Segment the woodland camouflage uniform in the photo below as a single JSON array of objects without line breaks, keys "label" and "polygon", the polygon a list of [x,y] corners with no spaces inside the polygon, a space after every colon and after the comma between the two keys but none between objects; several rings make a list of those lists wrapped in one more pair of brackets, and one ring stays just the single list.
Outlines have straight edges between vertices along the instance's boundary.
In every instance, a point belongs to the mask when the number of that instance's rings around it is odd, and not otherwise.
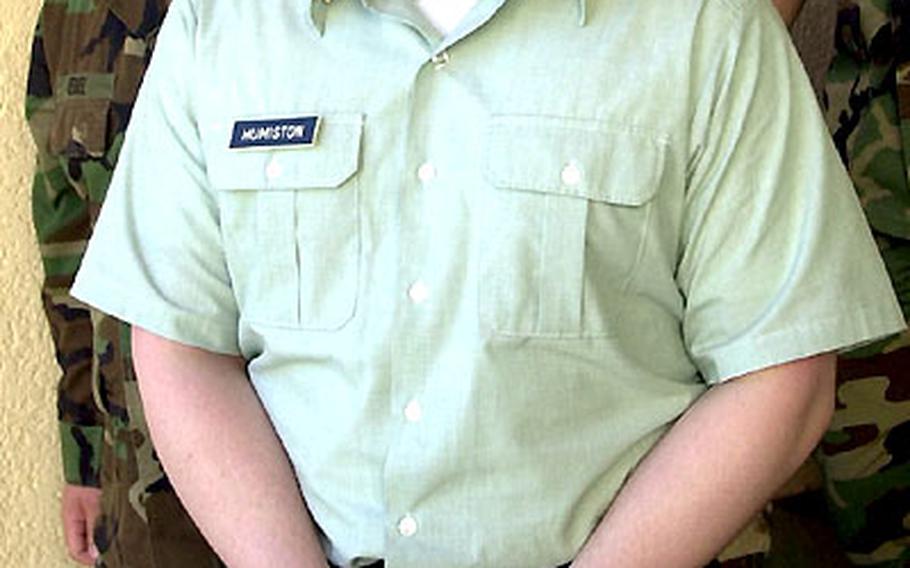
[{"label": "woodland camouflage uniform", "polygon": [[33,216],[45,273],[41,296],[51,330],[62,375],[59,383],[58,406],[65,479],[68,484],[102,487],[102,515],[93,533],[100,556],[97,566],[141,568],[199,568],[221,566],[181,506],[160,467],[149,439],[130,358],[129,328],[117,320],[91,310],[69,296],[69,289],[103,200],[135,98],[168,0],[45,0],[34,37],[25,111],[37,146],[37,166],[33,187]]},{"label": "woodland camouflage uniform", "polygon": [[[880,247],[906,318],[910,316],[910,137],[910,0],[840,0],[836,42],[837,54],[830,69],[826,94],[827,115],[838,149],[851,174]],[[838,369],[838,401],[833,423],[818,452],[825,474],[830,509],[839,535],[851,560],[859,566],[910,566],[910,331],[840,358]]]}]

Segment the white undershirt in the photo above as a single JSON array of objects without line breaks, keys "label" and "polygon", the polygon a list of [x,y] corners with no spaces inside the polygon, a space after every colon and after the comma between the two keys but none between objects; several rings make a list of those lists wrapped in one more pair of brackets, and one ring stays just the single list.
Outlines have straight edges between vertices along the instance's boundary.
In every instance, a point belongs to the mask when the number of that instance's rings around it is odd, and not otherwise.
[{"label": "white undershirt", "polygon": [[433,25],[438,30],[444,34],[450,34],[470,11],[477,2],[477,0],[416,0],[416,6]]}]

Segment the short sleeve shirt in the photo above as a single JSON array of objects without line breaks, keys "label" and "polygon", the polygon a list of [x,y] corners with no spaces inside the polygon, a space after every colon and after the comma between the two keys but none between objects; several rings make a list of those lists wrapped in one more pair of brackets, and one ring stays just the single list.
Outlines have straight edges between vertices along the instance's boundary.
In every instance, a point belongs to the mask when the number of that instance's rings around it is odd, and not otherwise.
[{"label": "short sleeve shirt", "polygon": [[74,290],[78,297],[154,333],[190,345],[245,357],[253,384],[288,453],[331,560],[347,567],[383,558],[390,567],[545,567],[571,560],[587,539],[633,466],[706,388],[742,374],[898,332],[904,323],[853,190],[835,152],[804,72],[771,3],[760,0],[480,1],[453,32],[443,37],[405,1],[174,0],[136,108],[115,178]]}]

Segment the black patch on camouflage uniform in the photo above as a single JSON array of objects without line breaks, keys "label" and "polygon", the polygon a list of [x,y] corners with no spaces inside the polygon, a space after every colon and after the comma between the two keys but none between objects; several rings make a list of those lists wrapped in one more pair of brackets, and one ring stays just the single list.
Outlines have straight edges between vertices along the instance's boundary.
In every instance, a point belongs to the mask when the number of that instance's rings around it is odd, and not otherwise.
[{"label": "black patch on camouflage uniform", "polygon": [[57,304],[53,306],[53,311],[65,321],[70,322],[88,317],[88,311],[83,308],[75,308],[67,306],[63,304]]},{"label": "black patch on camouflage uniform", "polygon": [[706,568],[760,568],[766,564],[766,554],[752,554],[751,555],[720,561],[715,559],[704,567]]},{"label": "black patch on camouflage uniform", "polygon": [[882,26],[873,37],[869,45],[868,56],[873,64],[880,66],[884,66],[894,61],[894,57],[896,42],[896,37],[893,29],[889,26]]},{"label": "black patch on camouflage uniform", "polygon": [[70,428],[73,438],[79,447],[79,463],[80,477],[86,485],[95,486],[100,486],[100,481],[95,472],[92,464],[95,450],[79,428]]},{"label": "black patch on camouflage uniform", "polygon": [[[869,424],[846,427],[841,430],[846,436],[845,442],[832,442],[826,439],[822,440],[821,447],[824,452],[829,455],[837,453],[842,453],[863,446],[872,442],[878,438],[880,432],[877,426]],[[841,409],[846,408],[846,406],[839,403]]]},{"label": "black patch on camouflage uniform", "polygon": [[63,396],[58,396],[57,405],[58,416],[66,417],[69,422],[78,425],[93,425],[95,420],[95,416],[91,408],[79,403],[73,402],[69,397]]},{"label": "black patch on camouflage uniform", "polygon": [[128,35],[128,30],[126,26],[114,13],[109,11],[97,37],[88,42],[82,52],[83,55],[91,54],[100,45],[106,41],[109,43],[107,66],[107,71],[112,71],[117,57],[122,50],[123,46]]},{"label": "black patch on camouflage uniform", "polygon": [[93,354],[91,348],[84,348],[68,353],[64,353],[60,351],[56,351],[55,356],[57,361],[60,366],[68,368],[82,362],[91,361]]},{"label": "black patch on camouflage uniform", "polygon": [[[893,459],[882,471],[887,471],[896,467],[905,466],[910,460],[910,421],[906,421],[892,428],[888,434],[884,442],[884,446]],[[905,484],[910,488],[910,479],[908,479]]]},{"label": "black patch on camouflage uniform", "polygon": [[[112,46],[115,40],[119,41],[118,52],[127,36],[145,40],[149,45],[145,55],[145,66],[147,67],[150,61],[154,39],[163,18],[163,14],[156,0],[148,0],[144,2],[142,20],[135,29],[130,29],[128,24],[117,18],[128,32],[121,38],[111,36]],[[113,130],[122,131],[126,125],[130,122],[134,101],[126,102],[112,100],[109,111],[113,116],[112,125],[124,125]],[[106,168],[113,169],[114,165],[105,163]]]},{"label": "black patch on camouflage uniform", "polygon": [[904,26],[910,23],[910,1],[906,0],[892,0],[892,9],[895,21],[895,28],[894,32],[895,38],[895,46],[897,57],[897,61],[902,62],[910,61],[910,34],[905,32]]},{"label": "black patch on camouflage uniform", "polygon": [[109,380],[103,373],[99,373],[99,382],[102,387],[101,392],[101,403],[109,416],[119,419],[123,424],[128,424],[130,422],[128,409],[115,403],[109,395],[110,390],[108,387]]},{"label": "black patch on camouflage uniform", "polygon": [[[164,476],[158,479],[147,487],[147,491],[150,493],[167,492],[172,492],[173,488],[166,474]],[[155,460],[159,462],[158,457],[156,451],[153,454]]]},{"label": "black patch on camouflage uniform", "polygon": [[[910,367],[910,348],[905,347],[889,353],[880,353],[875,355],[858,358],[839,358],[837,365],[837,380],[839,385],[856,380],[862,380],[876,376],[886,376],[890,378],[902,377]],[[899,380],[890,380],[885,395],[886,400],[897,402],[906,400],[910,400],[910,387]],[[845,408],[841,404],[838,408]]]},{"label": "black patch on camouflage uniform", "polygon": [[[112,123],[115,125],[126,125],[130,121],[133,108],[132,104],[111,101],[109,111],[113,117]],[[113,169],[113,165],[105,163],[106,168]],[[126,129],[122,126],[118,127],[114,130],[122,130]]]},{"label": "black patch on camouflage uniform", "polygon": [[117,355],[113,343],[108,343],[106,349],[102,352],[98,353],[98,361],[100,366],[104,366],[113,364]]},{"label": "black patch on camouflage uniform", "polygon": [[910,510],[910,488],[891,490],[880,498],[873,501],[864,507],[864,514],[866,522],[862,528],[850,536],[847,545],[851,553],[871,554],[879,548],[883,542],[899,540],[906,536],[906,531],[903,527],[903,520],[906,511]]},{"label": "black patch on camouflage uniform", "polygon": [[140,36],[146,36],[152,33],[160,26],[163,16],[156,0],[146,0],[144,7],[143,19],[139,27],[135,32]]},{"label": "black patch on camouflage uniform", "polygon": [[[111,516],[102,514],[95,525],[93,533],[93,540],[96,547],[101,555],[111,549],[112,543],[117,532],[117,519]],[[101,567],[105,565],[101,559],[96,564],[96,568]]]},{"label": "black patch on camouflage uniform", "polygon": [[46,98],[52,97],[52,87],[42,38],[36,36],[33,41],[31,61],[27,83],[27,91],[28,95],[37,97]]},{"label": "black patch on camouflage uniform", "polygon": [[64,154],[70,157],[67,163],[67,173],[68,177],[77,183],[82,180],[82,163],[85,159],[78,157],[72,157],[71,154],[76,153],[84,153],[84,149],[71,141],[64,153]]},{"label": "black patch on camouflage uniform", "polygon": [[101,403],[103,407],[110,416],[118,419],[124,424],[128,424],[130,421],[128,409],[123,406],[118,405],[109,395],[113,391],[109,384],[113,382],[119,382],[123,379],[118,378],[112,381],[105,371],[109,366],[114,364],[117,353],[112,343],[108,343],[104,352],[97,354],[99,365],[98,382],[99,380],[99,390],[101,394]]},{"label": "black patch on camouflage uniform", "polygon": [[838,13],[837,30],[835,45],[839,53],[849,54],[858,64],[872,60],[878,65],[884,65],[890,62],[892,68],[885,74],[885,78],[880,86],[873,86],[861,91],[856,90],[859,78],[851,91],[848,103],[850,112],[844,111],[838,118],[838,128],[833,134],[835,145],[845,167],[850,168],[849,152],[847,146],[849,139],[862,120],[864,112],[875,98],[896,93],[896,61],[893,56],[895,41],[891,28],[885,25],[867,45],[861,27],[860,10],[858,6],[853,6]]},{"label": "black patch on camouflage uniform", "polygon": [[849,54],[852,58],[858,62],[867,60],[868,52],[865,36],[862,31],[861,24],[861,13],[859,7],[855,5],[839,10],[837,17],[835,44],[838,53],[845,54]]}]

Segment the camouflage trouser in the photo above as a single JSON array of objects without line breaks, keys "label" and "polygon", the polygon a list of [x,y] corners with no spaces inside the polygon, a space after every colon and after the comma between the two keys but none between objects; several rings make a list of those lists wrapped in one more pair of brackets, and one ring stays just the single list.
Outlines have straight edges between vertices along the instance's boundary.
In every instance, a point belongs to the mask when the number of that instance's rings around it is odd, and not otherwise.
[{"label": "camouflage trouser", "polygon": [[765,564],[766,554],[762,553],[758,553],[722,561],[716,560],[710,564],[709,564],[707,568],[760,568]]},{"label": "camouflage trouser", "polygon": [[102,568],[220,568],[224,566],[213,552],[207,546],[170,487],[162,487],[149,494],[145,502],[147,521],[139,516],[130,501],[134,492],[131,486],[124,484],[108,484],[103,493],[105,514],[96,525],[94,539],[101,555],[95,567]]},{"label": "camouflage trouser", "polygon": [[161,467],[150,440],[130,354],[130,329],[115,319],[93,311],[92,316],[96,357],[94,373],[97,405],[104,410],[104,440],[101,458],[102,515],[94,529],[94,540],[101,556],[95,566],[107,568],[213,568],[224,566],[209,547],[180,503]]},{"label": "camouflage trouser", "polygon": [[[150,464],[158,465],[152,456],[136,456],[145,449],[151,452],[151,446],[143,437],[142,430],[132,427],[121,431],[117,437],[122,441],[126,437],[132,438],[130,445],[118,444],[104,444],[102,460],[102,515],[95,526],[94,541],[101,555],[95,566],[101,568],[220,568],[224,566],[208,545],[183,507],[169,482],[157,468],[149,468]],[[107,433],[118,433],[117,428],[108,428]]]},{"label": "camouflage trouser", "polygon": [[829,506],[835,528],[851,561],[861,566],[910,566],[910,352],[907,334],[884,353],[861,358],[840,358],[838,368],[837,406],[831,428],[820,447],[817,456],[824,469]]}]

